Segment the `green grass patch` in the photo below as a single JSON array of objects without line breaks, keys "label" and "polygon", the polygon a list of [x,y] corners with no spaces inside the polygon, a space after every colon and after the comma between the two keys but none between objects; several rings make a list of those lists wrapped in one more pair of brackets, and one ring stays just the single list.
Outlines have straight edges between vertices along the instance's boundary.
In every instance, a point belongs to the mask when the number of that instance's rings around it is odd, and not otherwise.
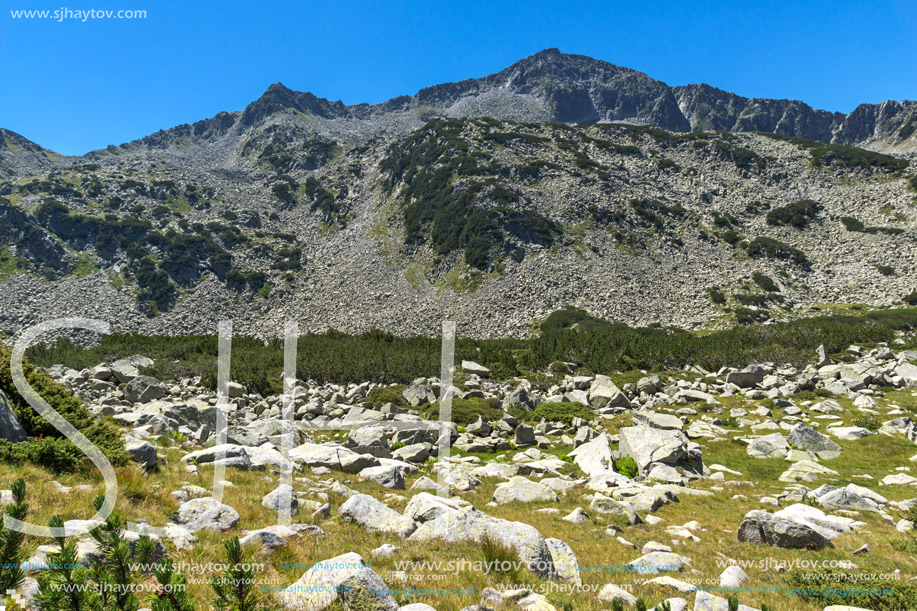
[{"label": "green grass patch", "polygon": [[82,278],[98,270],[98,267],[93,263],[91,254],[87,253],[80,253],[76,264],[72,273],[75,278]]}]

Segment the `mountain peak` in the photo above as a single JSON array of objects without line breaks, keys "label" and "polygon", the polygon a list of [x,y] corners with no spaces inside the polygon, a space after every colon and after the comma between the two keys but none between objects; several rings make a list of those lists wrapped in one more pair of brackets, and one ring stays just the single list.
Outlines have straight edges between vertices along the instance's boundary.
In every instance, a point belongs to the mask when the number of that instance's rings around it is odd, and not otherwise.
[{"label": "mountain peak", "polygon": [[276,113],[294,111],[326,118],[338,117],[346,114],[346,108],[341,101],[332,102],[324,98],[320,98],[308,92],[299,92],[289,89],[279,81],[270,85],[263,95],[248,106],[242,114],[242,124],[248,126]]},{"label": "mountain peak", "polygon": [[555,47],[550,48],[546,48],[528,57],[534,58],[539,57],[560,57],[566,55]]},{"label": "mountain peak", "polygon": [[262,97],[272,95],[281,95],[289,93],[294,93],[292,89],[287,88],[283,83],[278,81],[270,85],[265,91]]}]

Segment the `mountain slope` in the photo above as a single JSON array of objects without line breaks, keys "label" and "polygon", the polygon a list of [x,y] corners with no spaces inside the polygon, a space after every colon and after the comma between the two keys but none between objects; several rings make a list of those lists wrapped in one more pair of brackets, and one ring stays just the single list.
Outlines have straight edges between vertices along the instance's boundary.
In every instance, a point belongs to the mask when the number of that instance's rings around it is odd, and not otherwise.
[{"label": "mountain slope", "polygon": [[[274,336],[287,316],[299,318],[303,329],[360,331],[376,327],[403,334],[436,333],[441,319],[455,319],[470,336],[524,335],[533,320],[568,304],[632,324],[661,323],[691,327],[800,317],[818,303],[898,304],[917,288],[911,270],[917,267],[917,206],[912,102],[862,106],[848,116],[814,110],[800,102],[747,99],[701,85],[672,88],[637,71],[548,49],[487,77],[431,87],[378,105],[344,105],[274,84],[249,107],[75,158],[62,158],[5,131],[0,163],[0,332],[12,333],[37,320],[76,315],[105,318],[119,329],[159,333],[210,333],[219,317],[235,318],[239,331]],[[848,140],[894,151],[893,156],[844,144]]]},{"label": "mountain slope", "polygon": [[[829,302],[895,304],[917,288],[909,271],[917,266],[916,180],[908,160],[856,148],[765,134],[675,133],[648,126],[510,122],[491,119],[437,119],[408,134],[357,146],[316,135],[295,114],[276,113],[250,127],[234,150],[191,142],[186,148],[143,155],[136,151],[66,168],[26,181],[0,183],[0,216],[15,220],[3,238],[5,261],[0,281],[0,330],[9,333],[42,318],[79,315],[106,318],[118,329],[160,333],[211,333],[216,319],[232,317],[240,332],[276,335],[286,317],[295,316],[304,329],[361,331],[376,327],[403,334],[435,333],[441,319],[455,319],[467,335],[490,336],[526,334],[532,320],[568,304],[598,315],[638,324],[662,323],[688,327],[805,316],[812,305]],[[223,165],[211,165],[213,150],[221,151]]]},{"label": "mountain slope", "polygon": [[59,154],[44,148],[16,133],[9,130],[0,128],[0,178],[8,178],[38,174],[51,169],[60,164],[65,163],[67,158]]}]

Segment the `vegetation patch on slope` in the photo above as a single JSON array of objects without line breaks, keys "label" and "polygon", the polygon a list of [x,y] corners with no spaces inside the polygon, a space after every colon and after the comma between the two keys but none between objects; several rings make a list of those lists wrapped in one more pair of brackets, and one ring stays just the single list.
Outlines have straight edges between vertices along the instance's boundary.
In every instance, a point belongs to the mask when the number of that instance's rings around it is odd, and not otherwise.
[{"label": "vegetation patch on slope", "polygon": [[[570,362],[596,373],[658,368],[677,370],[694,363],[712,371],[735,362],[773,361],[800,364],[807,362],[821,343],[831,351],[840,351],[854,343],[867,344],[893,340],[897,330],[917,328],[917,309],[875,311],[858,316],[823,316],[768,325],[750,325],[699,335],[682,330],[658,327],[636,328],[591,316],[581,309],[567,308],[550,315],[529,339],[456,340],[456,361],[473,360],[490,368],[494,377],[508,379],[526,370],[547,371],[553,362]],[[331,331],[300,336],[297,369],[297,377],[342,383],[370,381],[409,384],[416,378],[439,375],[441,339],[426,337],[401,337],[375,330],[355,336]],[[34,346],[28,355],[34,362],[48,366],[60,362],[76,369],[135,354],[146,354],[158,363],[149,373],[163,379],[200,375],[212,389],[216,382],[217,339],[213,336],[160,337],[115,334],[104,337],[99,345],[84,349],[64,339],[48,346]],[[239,335],[233,339],[231,378],[262,394],[280,393],[280,376],[283,366],[283,342],[279,338],[264,345],[263,341]],[[391,392],[383,400],[398,403],[396,391]]]},{"label": "vegetation patch on slope", "polygon": [[[11,349],[0,341],[0,390],[7,398],[17,418],[29,436],[28,440],[16,443],[0,440],[0,461],[16,463],[29,461],[57,472],[70,472],[91,467],[89,459],[26,402],[22,399],[14,384],[10,367]],[[115,466],[124,466],[129,459],[118,431],[112,423],[89,412],[82,402],[67,389],[45,373],[38,370],[27,360],[23,365],[26,379],[32,387],[48,404],[96,445]]]}]

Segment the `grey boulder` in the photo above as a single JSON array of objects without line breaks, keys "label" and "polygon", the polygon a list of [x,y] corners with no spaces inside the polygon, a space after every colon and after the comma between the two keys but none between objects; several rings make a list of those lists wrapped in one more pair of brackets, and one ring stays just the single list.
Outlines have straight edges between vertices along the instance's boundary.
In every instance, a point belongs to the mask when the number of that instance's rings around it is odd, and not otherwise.
[{"label": "grey boulder", "polygon": [[558,502],[557,494],[549,487],[541,483],[532,481],[522,476],[515,476],[508,481],[500,484],[496,487],[493,497],[494,503],[503,504],[510,502]]},{"label": "grey boulder", "polygon": [[819,458],[826,459],[831,459],[839,457],[843,448],[823,434],[811,427],[801,424],[797,424],[791,431],[787,438],[787,442],[793,447],[815,453]]},{"label": "grey boulder", "polygon": [[533,526],[520,522],[514,522],[487,515],[470,506],[444,514],[437,518],[421,525],[409,538],[413,541],[424,541],[436,539],[452,542],[480,542],[489,538],[514,549],[532,572],[541,577],[548,579],[558,579],[557,570],[554,565],[550,549],[544,538]]},{"label": "grey boulder", "polygon": [[441,497],[425,492],[421,492],[411,498],[404,510],[403,515],[408,518],[419,523],[429,522],[447,513],[458,510],[467,505],[467,502],[459,499]]},{"label": "grey boulder", "polygon": [[622,454],[632,457],[636,461],[640,474],[645,474],[652,463],[674,464],[688,457],[686,447],[687,440],[682,434],[678,433],[651,428],[647,426],[636,426],[619,429],[619,448]]},{"label": "grey boulder", "polygon": [[299,513],[299,500],[296,492],[289,484],[282,484],[265,496],[262,501],[262,507],[283,513],[285,515],[294,516]]},{"label": "grey boulder", "polygon": [[179,507],[175,521],[179,525],[183,526],[188,530],[192,532],[203,529],[221,532],[231,529],[238,521],[240,517],[237,511],[231,507],[222,503],[211,497],[205,497],[190,500],[185,502]]},{"label": "grey boulder", "polygon": [[811,527],[805,524],[775,515],[763,510],[752,510],[746,514],[738,532],[738,541],[756,544],[766,544],[777,547],[795,549],[810,549],[814,550],[833,547],[831,541]]},{"label": "grey boulder", "polygon": [[182,462],[188,463],[222,465],[228,467],[233,467],[242,470],[251,468],[251,461],[246,448],[235,444],[221,444],[211,447],[189,453],[182,458]]},{"label": "grey boulder", "polygon": [[155,467],[158,462],[158,457],[156,447],[148,441],[137,439],[126,434],[124,437],[125,450],[130,454],[133,461],[144,466],[149,469]]},{"label": "grey boulder", "polygon": [[611,407],[631,408],[631,401],[624,394],[614,383],[611,379],[603,375],[597,375],[591,385],[588,394],[589,405],[596,409]]},{"label": "grey boulder", "polygon": [[383,465],[379,466],[366,468],[360,471],[358,475],[359,479],[373,481],[387,488],[401,490],[405,489],[405,480],[403,470],[395,465]]},{"label": "grey boulder", "polygon": [[410,385],[402,391],[402,395],[409,405],[415,407],[436,402],[437,398],[432,388],[425,385]]},{"label": "grey boulder", "polygon": [[320,611],[329,607],[339,600],[343,609],[372,609],[376,611],[398,611],[399,605],[391,595],[390,590],[378,575],[365,565],[361,556],[351,552],[318,563],[294,583],[280,591],[277,596],[279,607],[287,611]]},{"label": "grey boulder", "polygon": [[417,525],[414,521],[398,513],[373,497],[363,494],[353,494],[339,509],[339,513],[344,520],[358,525],[370,532],[394,533],[403,538],[409,536],[415,529]]},{"label": "grey boulder", "polygon": [[127,400],[136,403],[147,403],[165,397],[168,393],[168,389],[158,379],[148,376],[137,376],[128,383],[124,390],[124,395]]},{"label": "grey boulder", "polygon": [[759,458],[785,458],[790,449],[787,439],[781,433],[774,433],[769,435],[765,435],[754,439],[750,442],[746,449],[748,456]]}]

